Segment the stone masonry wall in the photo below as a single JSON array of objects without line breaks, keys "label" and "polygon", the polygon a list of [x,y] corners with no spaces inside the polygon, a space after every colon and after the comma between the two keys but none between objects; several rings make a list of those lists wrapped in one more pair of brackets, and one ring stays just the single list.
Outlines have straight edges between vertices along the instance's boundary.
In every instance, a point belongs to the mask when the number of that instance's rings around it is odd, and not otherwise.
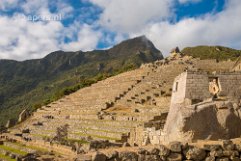
[{"label": "stone masonry wall", "polygon": [[[187,103],[191,104],[197,100],[202,101],[212,97],[211,96],[209,90],[209,81],[215,78],[218,80],[218,84],[221,91],[220,91],[219,95],[222,96],[230,98],[240,98],[241,96],[240,90],[241,86],[241,73],[235,72],[237,73],[222,73],[212,74],[193,72],[188,71],[179,75],[175,80],[173,84],[173,88],[171,104],[178,104]],[[187,101],[189,100],[190,102]]]},{"label": "stone masonry wall", "polygon": [[172,94],[171,103],[183,103],[184,98],[185,100],[186,84],[187,72],[185,72],[179,75],[179,76],[175,78],[172,89]]},{"label": "stone masonry wall", "polygon": [[233,68],[233,71],[241,71],[241,61],[238,65]]},{"label": "stone masonry wall", "polygon": [[206,73],[202,74],[194,72],[188,72],[187,74],[186,87],[185,98],[187,98],[191,100],[204,100],[210,98],[211,98],[211,96],[209,92],[209,82],[208,75]]},{"label": "stone masonry wall", "polygon": [[219,80],[221,86],[221,90],[220,95],[226,96],[230,98],[240,98],[241,94],[238,90],[240,89],[241,85],[241,73],[229,73],[225,74],[225,73],[223,74],[217,74],[217,76]]},{"label": "stone masonry wall", "polygon": [[217,143],[207,143],[200,146],[194,145],[182,144],[179,142],[173,142],[166,146],[162,145],[154,146],[149,146],[145,147],[128,149],[124,150],[107,152],[96,152],[92,155],[85,155],[78,158],[78,160],[101,161],[119,160],[120,161],[160,161],[164,160],[171,161],[180,161],[184,160],[203,161],[203,160],[210,161],[224,161],[235,160],[239,161],[241,157],[241,147],[240,142],[236,143],[230,140],[224,140]]}]

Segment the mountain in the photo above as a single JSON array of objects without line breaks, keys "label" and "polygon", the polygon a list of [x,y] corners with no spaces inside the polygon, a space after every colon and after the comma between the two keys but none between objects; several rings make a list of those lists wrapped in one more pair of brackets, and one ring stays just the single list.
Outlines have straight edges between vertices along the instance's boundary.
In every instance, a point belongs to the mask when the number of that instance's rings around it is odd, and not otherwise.
[{"label": "mountain", "polygon": [[190,47],[184,48],[181,52],[186,55],[192,56],[195,58],[206,59],[229,60],[227,59],[236,60],[241,54],[241,50],[236,50],[234,49],[221,46],[197,46],[195,47]]},{"label": "mountain", "polygon": [[20,61],[8,60],[0,60],[0,124],[5,124],[8,119],[16,119],[18,115],[23,109],[27,108],[32,111],[44,104],[46,104],[74,91],[108,77],[125,71],[134,69],[138,67],[143,63],[151,62],[156,60],[163,59],[161,52],[153,46],[153,43],[144,36],[135,38],[124,41],[110,49],[106,50],[97,50],[86,52],[81,51],[73,52],[56,51],[51,53],[42,59],[29,60],[18,62]]}]

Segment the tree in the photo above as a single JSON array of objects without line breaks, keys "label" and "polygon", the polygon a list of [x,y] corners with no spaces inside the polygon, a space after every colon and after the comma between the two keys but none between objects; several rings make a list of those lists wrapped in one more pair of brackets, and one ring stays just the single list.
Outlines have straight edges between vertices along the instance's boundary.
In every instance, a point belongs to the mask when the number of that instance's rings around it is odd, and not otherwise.
[{"label": "tree", "polygon": [[56,132],[56,137],[55,135],[54,140],[59,141],[57,142],[62,142],[67,139],[68,135],[68,131],[69,125],[67,124],[64,125],[59,127],[57,127]]}]

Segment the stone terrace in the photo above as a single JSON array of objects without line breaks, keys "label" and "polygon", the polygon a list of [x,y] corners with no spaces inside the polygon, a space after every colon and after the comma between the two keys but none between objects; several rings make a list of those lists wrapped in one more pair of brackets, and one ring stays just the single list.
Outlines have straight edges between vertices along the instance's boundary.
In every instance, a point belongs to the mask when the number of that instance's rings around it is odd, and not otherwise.
[{"label": "stone terrace", "polygon": [[[30,129],[29,137],[36,141],[48,137],[54,137],[57,127],[67,124],[69,125],[69,139],[80,139],[84,137],[90,136],[95,139],[105,139],[115,142],[126,142],[129,134],[132,129],[139,125],[143,125],[151,120],[159,121],[163,124],[165,121],[165,117],[157,117],[160,116],[166,116],[170,105],[171,92],[172,85],[174,78],[185,70],[196,70],[205,68],[205,71],[208,65],[212,70],[215,65],[215,70],[228,70],[228,65],[224,65],[232,62],[226,62],[217,63],[214,61],[214,65],[212,66],[208,63],[204,66],[205,62],[190,58],[189,56],[177,59],[169,60],[167,59],[144,65],[141,68],[118,75],[99,82],[89,87],[84,88],[59,100],[39,109],[27,120],[10,129],[11,134],[21,133],[23,129]],[[156,120],[158,118],[161,120]]]}]

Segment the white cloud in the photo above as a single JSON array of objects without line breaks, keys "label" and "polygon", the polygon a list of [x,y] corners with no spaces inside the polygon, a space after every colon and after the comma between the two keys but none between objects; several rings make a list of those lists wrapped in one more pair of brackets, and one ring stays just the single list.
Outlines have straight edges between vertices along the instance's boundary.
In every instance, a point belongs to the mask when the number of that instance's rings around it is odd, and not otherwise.
[{"label": "white cloud", "polygon": [[147,23],[152,22],[160,21],[167,18],[171,16],[171,14],[170,10],[174,0],[120,0],[89,0],[93,3],[99,6],[103,9],[103,13],[101,15],[100,20],[100,24],[105,27],[111,30],[119,32],[127,33],[139,30],[143,28]]},{"label": "white cloud", "polygon": [[[65,14],[70,15],[72,11],[72,7],[62,1],[56,1],[56,12],[50,12],[50,4],[48,0],[27,0],[21,2],[20,8],[23,8],[23,13],[16,13],[12,16],[2,15],[0,17],[0,59],[8,59],[23,60],[27,59],[40,58],[56,50],[88,50],[95,49],[99,39],[101,35],[99,31],[94,31],[91,26],[84,24],[80,24],[78,23],[72,24],[68,27],[64,26],[61,21],[48,21],[42,20],[33,22],[28,20],[28,15],[35,16],[41,16],[50,17],[56,14]],[[70,37],[70,42],[65,42],[65,37]]]},{"label": "white cloud", "polygon": [[241,11],[241,5],[239,0],[230,0],[226,5],[223,11],[214,15],[208,14],[202,17],[196,18],[187,18],[180,21],[174,24],[172,24],[167,21],[158,22],[158,23],[147,24],[144,29],[140,32],[130,34],[132,37],[137,35],[146,34],[147,37],[152,40],[157,47],[167,55],[172,48],[176,46],[183,48],[188,46],[205,45],[222,45],[231,47],[236,48],[241,48],[241,23],[240,19]]},{"label": "white cloud", "polygon": [[49,21],[48,23],[40,22],[32,22],[25,19],[19,19],[11,18],[4,16],[6,17],[0,17],[0,26],[2,26],[0,29],[1,36],[0,41],[0,58],[9,59],[15,59],[19,60],[24,59],[37,58],[41,57],[45,55],[49,52],[57,49],[58,47],[57,41],[58,37],[58,33],[63,27],[61,23],[56,21]]},{"label": "white cloud", "polygon": [[[73,7],[63,0],[57,0],[53,1],[47,0],[27,0],[23,2],[22,2],[20,7],[22,8],[25,14],[35,16],[52,17],[58,14],[59,16],[60,14],[62,18],[67,18],[71,16],[72,16],[73,8]],[[50,12],[50,7],[54,7],[55,9],[54,13]]]},{"label": "white cloud", "polygon": [[[20,60],[27,59],[40,58],[55,50],[66,50],[70,51],[85,50],[83,51],[95,49],[99,39],[101,35],[99,31],[94,31],[91,26],[84,24],[83,25],[77,24],[70,27],[64,27],[61,22],[57,21],[52,21],[44,22],[40,21],[36,22],[29,21],[25,19],[17,19],[12,18],[6,17],[0,17],[0,26],[2,26],[0,29],[1,36],[0,39],[0,59],[11,59]],[[65,37],[69,37],[71,41],[67,44],[64,40]],[[76,40],[73,38],[76,37]]]},{"label": "white cloud", "polygon": [[[98,31],[94,31],[91,26],[90,26],[86,24],[83,25],[75,24],[75,26],[70,28],[65,31],[69,38],[72,39],[73,39],[75,35],[72,34],[77,34],[77,40],[72,42],[63,44],[61,48],[64,50],[73,51],[82,50],[86,51],[95,49],[96,46],[101,36],[102,36],[100,32]],[[76,31],[77,30],[79,31]]]},{"label": "white cloud", "polygon": [[174,23],[170,23],[170,19],[175,18],[173,7],[174,3],[178,2],[183,4],[186,3],[197,3],[202,1],[200,0],[165,0],[161,1],[157,0],[131,0],[133,1],[125,0],[89,0],[93,3],[101,7],[103,10],[99,21],[100,25],[110,30],[116,31],[118,36],[114,42],[119,42],[118,37],[122,38],[121,34],[131,37],[137,36],[145,34],[148,38],[152,40],[157,47],[167,55],[172,47],[178,46],[182,48],[187,46],[206,45],[223,45],[236,48],[241,48],[241,23],[240,19],[241,11],[241,5],[240,0],[231,0],[227,1],[223,11],[215,14],[212,10],[209,14],[199,16],[196,18],[186,18]]},{"label": "white cloud", "polygon": [[1,0],[0,3],[0,10],[5,10],[16,7],[17,3],[18,5],[18,0]]},{"label": "white cloud", "polygon": [[[93,25],[81,24],[77,21],[67,27],[63,25],[61,21],[42,21],[32,22],[25,19],[16,19],[16,15],[43,14],[52,15],[58,13],[62,13],[72,17],[73,8],[67,2],[67,0],[56,0],[56,12],[52,13],[49,7],[54,4],[48,0],[28,0],[24,1],[14,0],[4,0],[0,2],[0,8],[8,8],[10,3],[15,4],[21,3],[20,7],[25,11],[21,14],[17,13],[12,17],[0,15],[0,58],[18,59],[19,60],[42,57],[55,50],[90,50],[95,49],[100,40],[108,45],[117,43],[128,37],[132,37],[145,34],[165,55],[174,47],[178,46],[182,48],[187,46],[206,45],[222,45],[237,48],[241,48],[241,23],[240,19],[241,11],[241,7],[240,0],[231,0],[227,1],[223,11],[215,14],[211,13],[194,18],[186,18],[174,23],[170,23],[170,19],[175,18],[173,6],[178,0],[112,0],[89,0],[103,9],[99,19],[91,24]],[[179,0],[180,3],[197,2],[197,0]],[[69,42],[64,41],[67,36]]]}]

